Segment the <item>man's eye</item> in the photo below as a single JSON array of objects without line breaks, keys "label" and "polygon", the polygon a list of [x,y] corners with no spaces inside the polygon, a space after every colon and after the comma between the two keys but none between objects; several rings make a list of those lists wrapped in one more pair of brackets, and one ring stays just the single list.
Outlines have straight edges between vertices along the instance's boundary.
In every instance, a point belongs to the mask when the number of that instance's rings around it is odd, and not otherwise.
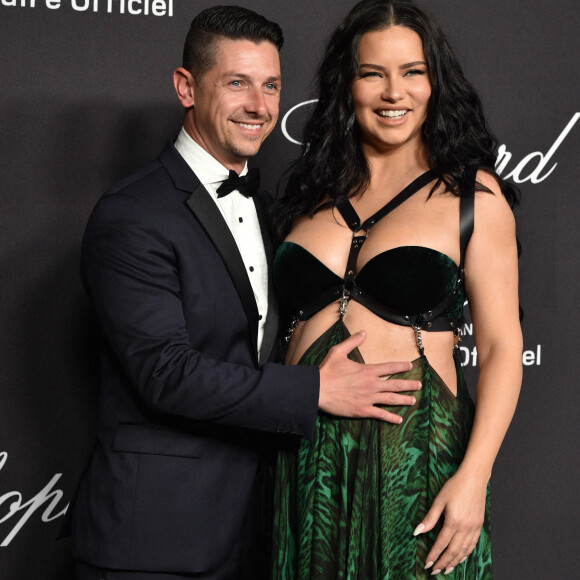
[{"label": "man's eye", "polygon": [[234,80],[229,83],[233,86],[237,87],[241,86],[242,82],[238,80]]}]

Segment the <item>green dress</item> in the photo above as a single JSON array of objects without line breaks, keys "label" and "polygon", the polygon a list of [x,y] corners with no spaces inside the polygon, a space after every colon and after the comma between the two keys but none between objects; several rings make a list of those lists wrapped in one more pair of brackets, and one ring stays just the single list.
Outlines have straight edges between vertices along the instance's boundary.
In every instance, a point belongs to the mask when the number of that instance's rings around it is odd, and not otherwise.
[{"label": "green dress", "polygon": [[[419,356],[413,362],[412,370],[394,376],[422,381],[422,391],[412,393],[416,398],[415,406],[388,408],[404,418],[401,426],[370,419],[346,419],[319,413],[312,440],[291,441],[278,453],[274,475],[274,511],[272,535],[272,580],[414,580],[431,578],[432,569],[424,570],[427,555],[441,528],[441,519],[431,532],[413,536],[414,529],[422,520],[442,486],[457,471],[465,452],[474,416],[474,405],[466,387],[457,349],[453,352],[457,376],[457,397],[453,394],[430,365],[418,340]],[[461,261],[459,268],[449,257],[427,248],[407,247],[386,252],[355,275],[356,258],[364,239],[356,234],[363,229],[367,235],[372,226],[433,178],[428,172],[416,180],[389,204],[364,223],[357,222],[352,206],[339,209],[353,232],[353,243],[345,277],[337,277],[305,249],[287,241],[279,249],[274,266],[275,283],[282,306],[307,318],[329,302],[333,292],[342,292],[344,309],[353,298],[387,320],[421,330],[458,330],[464,300],[463,279],[463,260],[473,225],[472,193],[461,207]],[[484,525],[476,548],[468,558],[445,577],[451,580],[487,580],[492,579],[488,492]],[[424,312],[418,305],[422,302],[439,305],[407,323],[409,317],[397,318],[390,309],[382,311],[375,300],[365,295],[364,288],[373,286],[374,295],[380,294],[381,270],[386,270],[395,281],[408,279],[410,262],[418,264],[416,280],[409,280],[409,286],[400,290],[397,282],[388,290],[389,300],[398,302],[398,311]],[[343,309],[336,322],[307,349],[298,364],[319,365],[330,348],[350,336],[342,318]],[[323,295],[322,302],[303,305],[316,292]],[[434,284],[421,284],[420,278],[428,270]],[[364,363],[356,349],[349,358]],[[436,328],[436,317],[447,327]],[[443,279],[438,297],[436,281]],[[300,286],[292,282],[299,278],[304,281]],[[421,298],[421,288],[429,295]]]},{"label": "green dress", "polygon": [[[424,570],[427,555],[441,526],[426,534],[413,536],[414,529],[423,518],[445,481],[455,473],[461,461],[469,438],[474,407],[463,378],[459,358],[455,355],[459,390],[456,398],[422,355],[414,361],[412,370],[395,376],[422,381],[422,390],[413,394],[418,400],[413,407],[388,408],[405,419],[400,426],[369,419],[345,419],[323,414],[319,416],[313,441],[304,440],[279,452],[275,472],[273,547],[273,580],[336,579],[355,580],[405,580],[430,578],[431,570]],[[488,499],[484,526],[475,551],[447,577],[453,580],[492,579]],[[311,346],[301,359],[300,364],[319,364],[330,347],[349,336],[344,324],[340,320]],[[357,350],[350,357],[363,363]]]}]

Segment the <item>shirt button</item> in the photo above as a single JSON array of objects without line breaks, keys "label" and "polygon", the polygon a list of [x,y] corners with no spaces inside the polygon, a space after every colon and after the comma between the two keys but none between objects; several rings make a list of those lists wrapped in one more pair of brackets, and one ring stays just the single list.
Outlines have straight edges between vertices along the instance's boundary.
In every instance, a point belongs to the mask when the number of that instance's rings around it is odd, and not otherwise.
[{"label": "shirt button", "polygon": [[254,267],[252,266],[249,267],[250,272],[253,272],[254,271]]},{"label": "shirt button", "polygon": [[260,313],[259,318],[260,321],[261,319],[262,321],[263,317]]},{"label": "shirt button", "polygon": [[239,217],[239,222],[242,223],[243,222],[243,218],[241,217]]}]

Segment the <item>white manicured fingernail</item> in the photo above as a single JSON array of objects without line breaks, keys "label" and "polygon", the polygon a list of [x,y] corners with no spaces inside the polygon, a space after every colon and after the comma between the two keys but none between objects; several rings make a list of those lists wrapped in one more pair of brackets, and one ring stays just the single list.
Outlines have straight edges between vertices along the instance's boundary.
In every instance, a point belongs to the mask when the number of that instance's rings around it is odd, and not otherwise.
[{"label": "white manicured fingernail", "polygon": [[461,563],[465,562],[468,558],[468,556],[466,556],[459,562]]},{"label": "white manicured fingernail", "polygon": [[434,570],[431,575],[433,576],[438,574],[442,571],[439,569],[435,570]]},{"label": "white manicured fingernail", "polygon": [[451,573],[454,569],[453,567],[449,568],[444,572],[444,575],[447,575]]},{"label": "white manicured fingernail", "polygon": [[[422,523],[416,527],[416,528],[413,533],[414,536],[416,536],[423,532],[424,528],[425,530],[425,525]],[[434,562],[429,563],[432,565],[433,563]]]},{"label": "white manicured fingernail", "polygon": [[425,565],[424,569],[429,569],[432,565],[433,567],[434,562],[429,562]]}]

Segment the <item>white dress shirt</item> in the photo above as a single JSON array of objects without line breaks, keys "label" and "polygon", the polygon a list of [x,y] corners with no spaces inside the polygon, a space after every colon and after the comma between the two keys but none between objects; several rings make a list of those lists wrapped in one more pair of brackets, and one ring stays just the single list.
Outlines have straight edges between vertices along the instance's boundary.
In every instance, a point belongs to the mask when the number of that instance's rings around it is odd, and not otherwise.
[{"label": "white dress shirt", "polygon": [[[193,171],[212,197],[225,220],[233,236],[239,250],[251,283],[259,314],[259,324],[257,342],[258,353],[260,352],[268,308],[268,267],[258,218],[254,202],[236,190],[221,198],[217,197],[217,189],[224,180],[228,178],[229,170],[220,163],[191,138],[183,127],[175,143],[175,147]],[[244,175],[248,172],[247,162],[240,176]]]}]

